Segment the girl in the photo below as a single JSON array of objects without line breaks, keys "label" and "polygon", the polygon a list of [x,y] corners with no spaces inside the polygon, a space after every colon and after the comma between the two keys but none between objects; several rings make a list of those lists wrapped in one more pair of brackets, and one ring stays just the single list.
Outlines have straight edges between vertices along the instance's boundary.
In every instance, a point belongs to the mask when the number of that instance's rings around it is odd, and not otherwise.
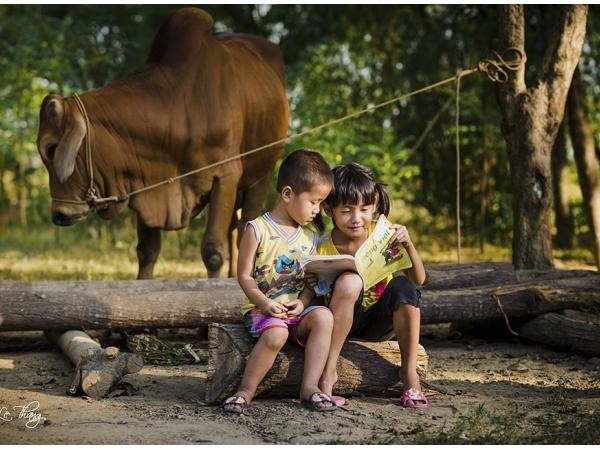
[{"label": "girl", "polygon": [[[417,351],[420,329],[420,292],[414,285],[421,285],[425,279],[424,266],[406,228],[401,225],[393,225],[395,232],[389,242],[391,246],[399,243],[404,246],[412,262],[412,267],[381,281],[364,293],[362,280],[358,274],[351,272],[344,273],[337,278],[329,298],[329,306],[335,319],[327,362],[319,383],[321,389],[330,396],[337,379],[336,364],[345,339],[349,336],[372,340],[387,340],[395,333],[401,352],[400,378],[403,384],[402,407],[427,407],[428,401],[422,392],[417,371]],[[389,214],[390,201],[383,185],[375,181],[371,170],[354,162],[334,169],[334,187],[324,203],[325,212],[332,218],[334,227],[331,233],[318,247],[318,253],[327,255],[344,254],[354,255],[372,231],[374,215]]]},{"label": "girl", "polygon": [[248,407],[259,384],[273,364],[278,352],[288,340],[306,349],[300,397],[303,405],[315,411],[330,411],[336,409],[334,401],[317,387],[328,355],[333,323],[332,313],[325,307],[308,306],[313,296],[310,288],[306,290],[298,258],[304,254],[314,252],[318,241],[316,232],[307,226],[318,216],[321,203],[330,192],[333,179],[331,169],[322,157],[314,151],[298,150],[289,155],[282,163],[278,174],[277,187],[279,198],[273,210],[248,223],[241,239],[238,258],[238,281],[247,298],[242,310],[246,326],[251,335],[258,340],[248,358],[240,386],[235,394],[227,399],[223,406],[224,412],[243,413]]}]

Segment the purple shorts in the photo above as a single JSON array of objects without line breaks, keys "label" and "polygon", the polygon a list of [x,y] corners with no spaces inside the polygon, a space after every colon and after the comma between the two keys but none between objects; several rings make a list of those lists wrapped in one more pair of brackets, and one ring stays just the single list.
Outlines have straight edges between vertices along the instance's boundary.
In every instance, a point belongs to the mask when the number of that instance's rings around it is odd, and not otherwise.
[{"label": "purple shorts", "polygon": [[259,338],[262,333],[266,330],[273,327],[278,327],[287,328],[289,331],[289,335],[288,340],[297,344],[302,347],[305,347],[306,341],[305,339],[301,339],[297,334],[298,327],[303,318],[309,313],[315,309],[320,308],[324,308],[324,306],[313,305],[307,308],[298,316],[288,319],[282,319],[267,315],[265,315],[256,307],[244,315],[244,323],[250,334],[254,338]]}]

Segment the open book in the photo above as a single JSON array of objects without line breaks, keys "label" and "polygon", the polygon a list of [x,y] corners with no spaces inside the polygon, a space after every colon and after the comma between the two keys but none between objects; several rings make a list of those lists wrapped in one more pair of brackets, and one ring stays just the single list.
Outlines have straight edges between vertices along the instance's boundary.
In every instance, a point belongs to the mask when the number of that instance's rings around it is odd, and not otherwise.
[{"label": "open book", "polygon": [[384,215],[380,215],[372,233],[357,251],[355,255],[305,255],[299,259],[303,269],[316,274],[319,281],[317,294],[321,294],[332,285],[338,275],[346,271],[353,271],[358,273],[363,279],[365,290],[371,288],[378,282],[395,272],[412,266],[412,263],[404,247],[400,244],[390,248],[387,243],[395,231],[391,227],[391,223]]}]

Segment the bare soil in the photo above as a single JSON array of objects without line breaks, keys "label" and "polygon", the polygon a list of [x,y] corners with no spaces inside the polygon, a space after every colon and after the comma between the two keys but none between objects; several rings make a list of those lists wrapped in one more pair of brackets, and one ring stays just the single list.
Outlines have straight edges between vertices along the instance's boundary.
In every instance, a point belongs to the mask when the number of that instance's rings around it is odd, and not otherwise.
[{"label": "bare soil", "polygon": [[376,397],[354,396],[348,399],[347,405],[329,413],[312,412],[302,407],[296,398],[270,399],[257,398],[244,415],[226,415],[217,407],[202,403],[206,368],[203,364],[171,366],[147,365],[137,374],[127,375],[112,397],[99,400],[65,395],[73,374],[72,363],[48,344],[40,333],[0,333],[0,444],[375,444],[444,443],[551,444],[600,444],[600,359],[562,353],[515,339],[493,339],[464,335],[443,326],[424,326],[421,342],[431,357],[425,392],[431,404],[424,410],[404,409],[399,404],[400,391],[388,391]]}]

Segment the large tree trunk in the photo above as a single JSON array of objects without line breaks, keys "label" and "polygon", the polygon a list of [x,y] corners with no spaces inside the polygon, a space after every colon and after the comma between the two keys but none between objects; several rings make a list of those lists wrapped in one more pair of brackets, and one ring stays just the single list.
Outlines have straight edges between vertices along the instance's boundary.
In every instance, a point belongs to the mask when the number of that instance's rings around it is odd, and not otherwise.
[{"label": "large tree trunk", "polygon": [[[516,72],[510,74],[507,82],[499,84],[496,91],[503,117],[502,130],[506,141],[511,171],[511,188],[513,195],[514,232],[513,237],[513,263],[516,269],[543,269],[553,266],[551,241],[550,212],[552,201],[551,168],[551,151],[559,126],[562,121],[567,94],[584,40],[587,15],[587,5],[566,5],[558,7],[560,12],[556,26],[551,32],[546,52],[536,78],[529,89],[525,83],[525,66],[521,65]],[[525,26],[524,7],[520,5],[501,5],[500,10],[500,41],[503,49],[515,48],[525,54]]]},{"label": "large tree trunk", "polygon": [[594,138],[585,100],[585,90],[578,70],[576,70],[571,85],[568,98],[568,108],[570,129],[578,175],[579,182],[583,196],[583,202],[592,238],[592,250],[595,260],[596,266],[600,271],[600,188],[597,175],[598,171],[598,164],[596,156]]},{"label": "large tree trunk", "polygon": [[556,232],[555,244],[557,248],[566,249],[572,248],[574,233],[574,223],[568,187],[567,159],[566,154],[566,145],[564,133],[564,121],[560,128],[555,142],[553,147],[551,159],[552,168],[553,192]]}]

